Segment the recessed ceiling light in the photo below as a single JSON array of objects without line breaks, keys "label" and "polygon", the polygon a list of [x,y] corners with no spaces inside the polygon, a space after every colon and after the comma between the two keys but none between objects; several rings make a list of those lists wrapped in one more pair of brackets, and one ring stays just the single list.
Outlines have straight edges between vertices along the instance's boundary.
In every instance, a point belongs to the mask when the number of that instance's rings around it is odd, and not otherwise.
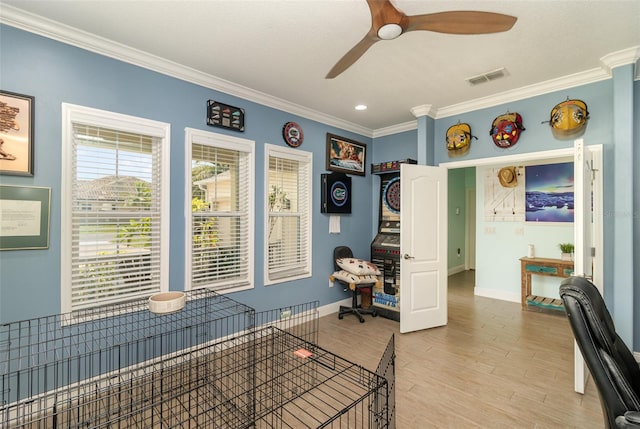
[{"label": "recessed ceiling light", "polygon": [[367,106],[363,104],[360,104],[355,106],[355,110],[366,110],[367,108]]}]

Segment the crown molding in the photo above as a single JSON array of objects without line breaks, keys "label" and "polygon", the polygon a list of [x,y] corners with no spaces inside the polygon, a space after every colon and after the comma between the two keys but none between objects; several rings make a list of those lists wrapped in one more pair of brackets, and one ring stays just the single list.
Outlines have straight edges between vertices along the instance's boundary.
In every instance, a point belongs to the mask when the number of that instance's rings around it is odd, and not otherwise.
[{"label": "crown molding", "polygon": [[[634,47],[614,52],[604,56],[599,60],[609,75],[611,74],[613,69],[617,67],[637,63],[640,58],[640,46]],[[640,78],[640,68],[637,67],[635,71],[635,79]]]},{"label": "crown molding", "polygon": [[[612,69],[620,66],[637,63],[640,58],[640,45],[609,54],[600,59],[602,67],[589,70],[504,92],[462,103],[444,107],[437,109],[436,119],[452,116],[515,101],[592,83],[612,78]],[[640,78],[640,67],[636,67],[636,79]]]},{"label": "crown molding", "polygon": [[199,85],[269,107],[369,137],[373,137],[373,130],[300,105],[217,77],[162,58],[60,23],[7,5],[3,5],[0,9],[0,23],[36,34],[102,55]]},{"label": "crown molding", "polygon": [[433,118],[434,118],[436,112],[431,104],[423,104],[425,105],[416,106],[410,109],[411,112],[416,118],[424,116],[429,116]]},{"label": "crown molding", "polygon": [[376,138],[396,134],[403,132],[417,129],[417,121],[415,120],[399,124],[374,130],[373,133],[372,138]]},{"label": "crown molding", "polygon": [[[7,5],[1,5],[0,10],[0,23],[4,24],[141,67],[282,111],[372,138],[385,136],[418,128],[417,121],[411,121],[379,129],[371,129],[244,86],[219,78],[162,58],[60,23],[21,10]],[[638,62],[640,55],[640,45],[609,54],[600,59],[602,67],[469,101],[440,108],[427,104],[412,108],[411,112],[415,117],[428,116],[437,119],[453,116],[570,88],[609,79],[613,68]],[[636,67],[636,79],[640,78],[640,67]]]},{"label": "crown molding", "polygon": [[611,76],[602,69],[598,68],[587,71],[523,87],[513,90],[503,92],[486,97],[479,98],[468,102],[456,104],[438,109],[436,119],[448,117],[495,106],[528,98],[587,84],[609,79]]}]

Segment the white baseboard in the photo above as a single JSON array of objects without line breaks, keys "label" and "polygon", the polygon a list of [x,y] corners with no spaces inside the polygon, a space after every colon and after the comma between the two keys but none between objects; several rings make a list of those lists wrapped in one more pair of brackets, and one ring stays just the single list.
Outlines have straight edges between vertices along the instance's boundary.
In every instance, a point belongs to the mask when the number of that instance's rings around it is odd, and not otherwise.
[{"label": "white baseboard", "polygon": [[521,301],[521,297],[520,293],[485,288],[481,288],[476,286],[474,289],[474,295],[479,296],[496,299],[513,302],[520,303]]},{"label": "white baseboard", "polygon": [[448,274],[449,276],[465,271],[465,267],[463,263],[462,265],[456,266],[448,269]]},{"label": "white baseboard", "polygon": [[339,311],[340,306],[351,306],[351,297],[343,300],[332,303],[322,306],[318,308],[319,316],[320,317],[340,312]]}]

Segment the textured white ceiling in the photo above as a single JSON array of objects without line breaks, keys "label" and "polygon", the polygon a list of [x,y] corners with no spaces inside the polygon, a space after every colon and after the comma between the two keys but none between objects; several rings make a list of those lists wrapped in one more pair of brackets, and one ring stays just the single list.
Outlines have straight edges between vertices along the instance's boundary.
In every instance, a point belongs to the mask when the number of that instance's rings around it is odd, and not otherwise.
[{"label": "textured white ceiling", "polygon": [[[436,110],[544,82],[602,68],[601,58],[621,50],[640,49],[640,1],[550,0],[519,1],[397,0],[393,3],[408,15],[454,10],[480,10],[509,14],[518,18],[514,27],[506,33],[468,36],[420,32],[407,33],[395,40],[376,43],[354,66],[333,80],[323,78],[328,71],[370,28],[370,16],[365,0],[302,0],[116,1],[112,0],[68,1],[3,0],[3,4],[46,18],[182,65],[242,87],[338,118],[369,130],[377,130],[416,120],[410,109],[429,104]],[[500,80],[472,87],[464,79],[501,67],[506,67],[509,76]],[[360,102],[370,107],[362,113],[352,108]]]}]

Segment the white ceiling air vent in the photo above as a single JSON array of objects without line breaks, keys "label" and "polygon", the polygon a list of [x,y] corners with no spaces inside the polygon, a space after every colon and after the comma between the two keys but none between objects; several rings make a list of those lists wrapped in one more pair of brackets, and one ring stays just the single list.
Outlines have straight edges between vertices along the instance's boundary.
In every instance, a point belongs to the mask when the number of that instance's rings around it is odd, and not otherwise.
[{"label": "white ceiling air vent", "polygon": [[504,67],[497,69],[478,75],[465,79],[472,86],[502,78],[508,75],[506,70]]}]

